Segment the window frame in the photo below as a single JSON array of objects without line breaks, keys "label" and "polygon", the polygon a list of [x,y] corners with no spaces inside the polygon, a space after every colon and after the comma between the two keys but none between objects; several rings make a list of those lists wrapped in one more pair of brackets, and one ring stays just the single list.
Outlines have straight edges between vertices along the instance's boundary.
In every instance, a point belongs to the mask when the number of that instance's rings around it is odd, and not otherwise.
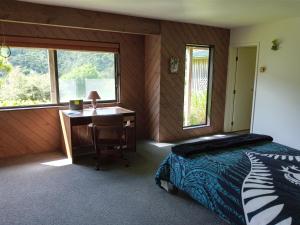
[{"label": "window frame", "polygon": [[[50,95],[52,100],[52,95],[55,96],[52,103],[46,104],[27,105],[13,106],[9,106],[1,107],[0,105],[0,110],[11,109],[18,109],[39,108],[55,106],[66,106],[70,103],[60,101],[59,84],[58,70],[57,57],[57,50],[85,51],[104,52],[114,53],[115,81],[115,94],[116,98],[113,100],[97,100],[97,103],[113,103],[117,104],[120,103],[120,88],[121,84],[120,73],[120,43],[114,43],[105,42],[87,41],[69,40],[59,39],[35,38],[30,37],[6,36],[6,44],[11,47],[22,48],[28,48],[43,49],[47,50],[48,54],[48,64],[50,76],[50,81],[51,91]],[[83,104],[90,104],[90,101],[84,101]]]},{"label": "window frame", "polygon": [[[201,124],[184,126],[184,112],[183,115],[183,121],[182,125],[184,130],[194,129],[199,128],[210,127],[211,125],[211,112],[212,98],[213,80],[214,68],[213,70],[214,64],[214,55],[215,47],[214,45],[194,44],[186,44],[185,46],[185,50],[184,54],[185,56],[184,71],[186,71],[186,49],[189,47],[209,48],[208,69],[208,73],[207,92],[206,111],[206,114],[205,123]],[[185,79],[186,73],[185,75],[184,73],[184,81]],[[185,92],[185,87],[184,90]]]},{"label": "window frame", "polygon": [[[119,54],[114,52],[108,52],[110,53],[114,53],[114,58],[115,66],[114,64],[115,70],[115,94],[116,98],[113,100],[97,100],[97,103],[119,103],[119,97],[120,93],[119,88],[120,84],[119,79]],[[57,100],[58,104],[62,105],[66,105],[70,103],[66,102],[62,102],[60,101],[59,84],[59,79],[57,57],[57,50],[68,50],[70,49],[53,49],[52,51],[54,52],[55,58],[54,56],[55,72],[56,87],[57,93]],[[89,101],[83,101],[84,104],[88,104],[91,102]],[[84,52],[90,52],[90,50],[81,50],[80,52],[86,51]],[[72,51],[80,51],[78,50],[70,50]],[[100,51],[94,51],[97,52],[102,52]]]}]

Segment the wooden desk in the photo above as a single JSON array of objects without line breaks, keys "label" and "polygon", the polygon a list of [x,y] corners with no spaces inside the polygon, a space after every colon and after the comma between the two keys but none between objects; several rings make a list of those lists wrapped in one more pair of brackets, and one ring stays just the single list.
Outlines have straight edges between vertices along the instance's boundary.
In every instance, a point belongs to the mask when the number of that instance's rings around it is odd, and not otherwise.
[{"label": "wooden desk", "polygon": [[136,126],[135,124],[136,118],[135,112],[124,108],[118,107],[105,107],[101,108],[97,108],[96,110],[91,109],[75,110],[61,110],[59,111],[61,126],[62,127],[63,141],[62,146],[68,158],[73,161],[80,154],[76,154],[76,146],[73,135],[73,129],[75,126],[86,125],[90,124],[92,121],[92,117],[97,116],[116,115],[120,115],[120,114],[124,116],[124,123],[130,126],[127,129],[127,140],[128,150],[136,151],[136,134],[135,130]]}]

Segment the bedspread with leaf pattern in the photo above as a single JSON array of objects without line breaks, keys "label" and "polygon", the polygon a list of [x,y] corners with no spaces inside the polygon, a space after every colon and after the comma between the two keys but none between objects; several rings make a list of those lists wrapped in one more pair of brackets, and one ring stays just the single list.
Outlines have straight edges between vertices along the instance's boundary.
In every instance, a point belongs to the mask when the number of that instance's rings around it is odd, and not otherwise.
[{"label": "bedspread with leaf pattern", "polygon": [[218,151],[211,151],[199,154],[186,158],[171,153],[162,163],[156,174],[156,183],[160,186],[162,180],[171,183],[180,190],[185,192],[201,204],[214,212],[230,224],[249,224],[253,225],[276,224],[300,224],[300,151],[272,142],[263,143]]}]

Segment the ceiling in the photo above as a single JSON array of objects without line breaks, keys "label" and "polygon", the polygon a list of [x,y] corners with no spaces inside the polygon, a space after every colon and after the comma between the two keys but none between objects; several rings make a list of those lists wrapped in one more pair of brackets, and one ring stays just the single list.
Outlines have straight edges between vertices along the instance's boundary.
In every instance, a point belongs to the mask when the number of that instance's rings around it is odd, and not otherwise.
[{"label": "ceiling", "polygon": [[252,25],[262,23],[270,22],[287,18],[292,17],[300,16],[300,0],[71,0],[24,0],[22,1],[37,3],[52,5],[63,6],[98,11],[108,12],[150,18],[176,21],[216,26],[229,28]]}]

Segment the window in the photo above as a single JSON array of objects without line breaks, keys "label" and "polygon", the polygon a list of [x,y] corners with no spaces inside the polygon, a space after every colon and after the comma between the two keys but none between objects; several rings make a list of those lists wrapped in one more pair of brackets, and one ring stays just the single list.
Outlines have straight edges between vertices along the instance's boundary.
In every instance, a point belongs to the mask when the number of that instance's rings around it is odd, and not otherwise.
[{"label": "window", "polygon": [[11,48],[11,56],[7,59],[0,57],[0,107],[13,106],[21,106],[43,104],[49,104],[53,101],[50,96],[51,90],[49,69],[48,56],[48,51],[45,49],[19,48]]},{"label": "window", "polygon": [[118,101],[118,95],[117,64],[118,56],[116,49],[110,52],[106,48],[104,52],[98,51],[73,50],[23,47],[11,47],[11,56],[7,59],[0,57],[0,107],[30,106],[50,104],[65,103],[70,100],[81,99],[86,100],[88,93],[92,90],[98,91],[102,101],[107,102]]},{"label": "window", "polygon": [[186,49],[185,81],[184,96],[184,109],[183,128],[198,126],[209,125],[210,121],[211,90],[212,70],[212,57],[213,51],[212,47],[208,46],[192,46],[188,45]]},{"label": "window", "polygon": [[116,75],[115,66],[115,53],[84,52],[63,50],[57,50],[57,59],[59,83],[59,92],[60,102],[67,102],[71,99],[82,99],[87,100],[86,98],[91,90],[97,90],[102,100],[111,101],[116,99],[116,89],[115,91],[116,84],[115,73]]}]

